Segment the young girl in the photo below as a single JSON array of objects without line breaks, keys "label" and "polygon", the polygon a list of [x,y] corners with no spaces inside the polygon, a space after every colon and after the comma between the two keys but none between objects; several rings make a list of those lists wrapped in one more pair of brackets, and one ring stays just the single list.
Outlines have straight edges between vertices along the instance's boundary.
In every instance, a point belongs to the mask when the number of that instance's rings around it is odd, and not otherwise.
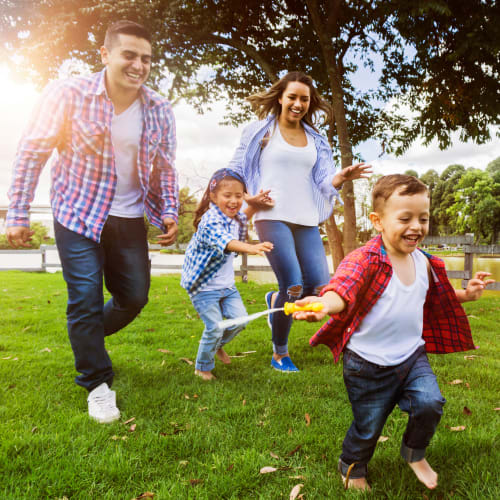
[{"label": "young girl", "polygon": [[225,364],[230,364],[230,358],[222,347],[244,329],[245,325],[221,330],[217,323],[224,318],[234,318],[246,315],[247,313],[238,291],[235,286],[233,266],[234,252],[263,255],[272,249],[273,245],[268,242],[253,244],[246,243],[246,223],[255,211],[252,204],[256,203],[272,205],[268,191],[262,191],[246,200],[248,205],[244,212],[240,212],[246,187],[242,178],[235,171],[225,168],[215,172],[212,177],[195,214],[194,226],[197,230],[187,248],[182,271],[181,284],[187,291],[196,310],[205,324],[196,359],[195,374],[206,380],[212,380],[216,378],[212,373],[215,355]]}]

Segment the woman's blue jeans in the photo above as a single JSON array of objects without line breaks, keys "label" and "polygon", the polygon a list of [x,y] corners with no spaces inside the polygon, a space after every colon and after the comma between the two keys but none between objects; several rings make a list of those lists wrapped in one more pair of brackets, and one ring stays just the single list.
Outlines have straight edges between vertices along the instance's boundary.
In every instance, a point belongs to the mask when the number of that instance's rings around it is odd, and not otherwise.
[{"label": "woman's blue jeans", "polygon": [[[265,254],[278,280],[279,290],[274,307],[283,307],[285,302],[292,302],[304,296],[317,295],[320,291],[329,281],[329,271],[322,240],[317,226],[303,226],[282,221],[268,220],[260,220],[255,222],[260,241],[271,241],[274,246],[273,250]],[[282,311],[271,315],[272,333],[272,339],[274,350],[277,354],[286,354],[288,350],[288,337],[292,322],[292,317],[285,315]]]},{"label": "woman's blue jeans", "polygon": [[[104,337],[114,333],[124,327],[136,317],[147,302],[150,283],[150,264],[144,220],[140,218],[131,219],[109,216],[104,226],[99,243],[69,230],[54,220],[55,237],[68,292],[67,317],[68,332],[75,359],[75,368],[80,374],[75,378],[76,383],[90,391],[104,382],[111,386],[114,375],[110,358],[105,348]],[[103,286],[103,276],[105,285],[112,296],[104,305]]]},{"label": "woman's blue jeans", "polygon": [[205,326],[199,346],[195,368],[201,371],[211,371],[214,367],[214,361],[215,353],[226,344],[232,340],[235,336],[245,328],[246,323],[235,327],[223,330],[218,327],[218,323],[224,319],[236,318],[246,316],[247,313],[239,293],[235,286],[219,290],[202,291],[191,297],[193,305],[203,321]]},{"label": "woman's blue jeans", "polygon": [[344,349],[343,362],[344,380],[351,404],[354,419],[344,439],[339,465],[341,472],[345,476],[350,465],[355,463],[350,474],[351,478],[365,477],[367,473],[367,465],[373,454],[379,437],[386,421],[396,404],[410,416],[401,443],[401,455],[408,463],[423,460],[428,445],[442,416],[445,400],[440,392],[435,375],[430,367],[424,346],[420,346],[405,362],[395,366],[384,367],[371,363],[348,349]]}]

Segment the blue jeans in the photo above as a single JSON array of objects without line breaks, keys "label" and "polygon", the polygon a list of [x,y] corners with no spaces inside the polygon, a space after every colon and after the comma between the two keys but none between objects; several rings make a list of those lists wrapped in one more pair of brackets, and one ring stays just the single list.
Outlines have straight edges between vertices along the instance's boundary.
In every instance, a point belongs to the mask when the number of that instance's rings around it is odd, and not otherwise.
[{"label": "blue jeans", "polygon": [[[275,247],[266,256],[278,280],[279,290],[274,307],[283,307],[285,302],[292,302],[304,296],[311,295],[318,295],[319,291],[329,282],[329,271],[322,240],[317,226],[303,226],[282,221],[268,220],[260,220],[255,222],[260,241],[271,241]],[[271,315],[272,333],[272,339],[274,350],[277,354],[286,354],[288,350],[288,338],[292,323],[292,316],[287,316],[282,312],[278,312]]]},{"label": "blue jeans", "polygon": [[440,392],[435,375],[430,367],[424,346],[420,346],[405,362],[395,366],[383,367],[369,362],[348,349],[344,349],[343,364],[344,380],[352,407],[354,419],[345,437],[339,464],[342,475],[346,475],[349,465],[356,463],[350,474],[351,478],[365,477],[367,473],[367,465],[373,454],[379,437],[386,421],[396,404],[409,415],[407,427],[402,439],[401,455],[408,462],[415,462],[424,458],[426,449],[442,416],[445,400]]},{"label": "blue jeans", "polygon": [[218,328],[217,324],[224,319],[235,318],[248,315],[239,293],[235,286],[219,290],[202,291],[191,297],[192,303],[205,325],[199,347],[195,366],[197,370],[204,371],[210,371],[215,367],[214,358],[216,351],[232,340],[235,336],[245,328],[246,324],[241,325],[223,330]]},{"label": "blue jeans", "polygon": [[[80,374],[75,378],[76,383],[90,391],[105,381],[111,387],[114,375],[110,358],[105,348],[104,337],[116,332],[128,324],[136,317],[147,302],[150,283],[150,265],[144,220],[140,218],[131,219],[109,216],[102,231],[100,244],[94,241],[67,229],[54,220],[55,237],[68,292],[67,317],[68,332],[75,359],[75,368]],[[103,276],[106,288],[112,295],[111,299],[104,305],[103,286]]]}]

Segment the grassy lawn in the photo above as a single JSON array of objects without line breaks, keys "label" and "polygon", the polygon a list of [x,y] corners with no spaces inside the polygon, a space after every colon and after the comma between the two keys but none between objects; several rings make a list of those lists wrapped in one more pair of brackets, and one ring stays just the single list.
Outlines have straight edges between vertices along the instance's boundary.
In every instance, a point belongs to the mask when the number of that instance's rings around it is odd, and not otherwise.
[{"label": "grassy lawn", "polygon": [[[382,434],[389,439],[380,443],[371,462],[369,480],[374,490],[366,495],[343,491],[336,467],[343,438],[352,414],[342,381],[341,363],[335,366],[327,347],[312,348],[307,344],[317,325],[296,323],[291,331],[290,348],[294,362],[302,371],[292,376],[275,372],[269,367],[271,354],[270,334],[264,317],[253,322],[226,348],[230,355],[237,355],[229,367],[217,362],[214,372],[219,380],[209,384],[192,375],[195,368],[181,359],[194,360],[203,326],[184,291],[180,288],[178,276],[153,277],[149,303],[138,319],[107,342],[116,373],[114,387],[122,415],[121,422],[102,426],[87,418],[86,392],[73,383],[75,372],[65,324],[66,291],[61,273],[45,274],[5,272],[1,275],[0,374],[0,499],[132,499],[151,491],[156,499],[234,499],[239,498],[288,499],[292,488],[300,482],[304,499],[349,498],[426,499],[499,499],[500,491],[498,472],[499,454],[498,342],[500,294],[489,293],[479,302],[466,304],[478,351],[430,357],[446,402],[444,416],[428,451],[428,460],[439,474],[439,487],[431,492],[421,485],[399,455],[400,440],[406,424],[406,416],[396,409],[390,417]],[[266,285],[237,284],[250,314],[262,309]],[[279,470],[264,475],[258,472],[267,465]]]}]

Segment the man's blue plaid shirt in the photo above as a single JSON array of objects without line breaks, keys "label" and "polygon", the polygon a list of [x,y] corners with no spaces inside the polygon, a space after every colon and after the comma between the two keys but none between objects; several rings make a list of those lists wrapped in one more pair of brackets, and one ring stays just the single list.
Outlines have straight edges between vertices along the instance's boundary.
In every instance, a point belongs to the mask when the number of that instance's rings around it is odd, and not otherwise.
[{"label": "man's blue plaid shirt", "polygon": [[[226,246],[234,237],[230,227],[231,223],[235,220],[227,216],[215,205],[211,204],[210,209],[202,216],[197,230],[193,236],[186,250],[181,277],[181,286],[186,289],[190,296],[196,295],[202,285],[208,282],[215,273],[219,270],[226,260],[230,252],[226,252]],[[239,211],[236,221],[240,224],[239,231],[239,240],[245,241],[247,229],[247,216]]]}]

